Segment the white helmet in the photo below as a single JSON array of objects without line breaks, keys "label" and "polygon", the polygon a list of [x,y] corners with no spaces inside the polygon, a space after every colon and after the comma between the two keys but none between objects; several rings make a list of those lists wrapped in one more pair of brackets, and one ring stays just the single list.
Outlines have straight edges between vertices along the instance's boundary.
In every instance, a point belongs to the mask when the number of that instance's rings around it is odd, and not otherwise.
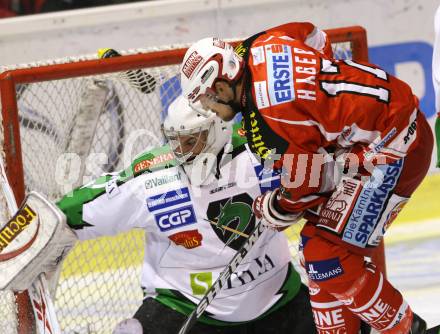
[{"label": "white helmet", "polygon": [[[229,141],[232,135],[232,122],[225,122],[218,118],[213,112],[203,109],[200,103],[191,104],[181,95],[172,102],[168,108],[168,113],[164,121],[162,128],[163,133],[171,147],[177,160],[182,164],[191,181],[195,185],[199,185],[205,182],[212,173],[213,168],[216,166],[217,156],[221,150]],[[195,139],[193,148],[200,144],[204,145],[200,153],[196,155],[190,150],[182,151],[181,142],[181,137],[191,136]]]},{"label": "white helmet", "polygon": [[182,93],[191,103],[195,102],[202,95],[208,93],[215,93],[214,86],[216,80],[224,80],[234,84],[239,79],[243,71],[244,62],[242,58],[236,53],[231,45],[217,38],[204,38],[192,45],[187,51],[184,57],[180,70]]}]

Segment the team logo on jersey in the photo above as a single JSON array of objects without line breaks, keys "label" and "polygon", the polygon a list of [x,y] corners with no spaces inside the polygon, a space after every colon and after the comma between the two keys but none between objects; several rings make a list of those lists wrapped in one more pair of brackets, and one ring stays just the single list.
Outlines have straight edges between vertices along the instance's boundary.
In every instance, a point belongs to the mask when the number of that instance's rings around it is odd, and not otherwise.
[{"label": "team logo on jersey", "polygon": [[216,223],[216,225],[211,224],[211,226],[218,237],[228,246],[233,249],[238,250],[242,242],[240,235],[222,228],[225,226],[232,228],[240,232],[248,234],[250,233],[255,225],[255,219],[252,212],[252,206],[253,200],[246,192],[235,196],[210,203],[207,212],[207,216],[210,221]]},{"label": "team logo on jersey", "polygon": [[293,81],[293,71],[291,47],[287,45],[273,44],[265,46],[266,58],[266,64],[269,92],[270,103],[272,106],[277,105],[295,100],[295,97]]},{"label": "team logo on jersey", "polygon": [[176,244],[176,245],[185,247],[187,249],[192,249],[201,246],[203,237],[202,234],[199,233],[197,229],[193,230],[190,230],[176,233],[172,235],[168,236],[168,238]]},{"label": "team logo on jersey", "polygon": [[148,210],[151,212],[173,206],[179,204],[180,204],[192,201],[191,200],[189,189],[186,187],[170,191],[165,193],[149,197],[146,201]]},{"label": "team logo on jersey", "polygon": [[155,218],[157,226],[159,227],[160,231],[164,232],[169,230],[196,223],[197,222],[196,217],[194,210],[192,206],[186,206],[184,207],[180,207],[173,210],[161,213],[155,214]]},{"label": "team logo on jersey", "polygon": [[190,287],[191,285],[193,295],[204,295],[212,286],[213,281],[212,276],[212,272],[202,272],[198,273],[190,273]]},{"label": "team logo on jersey", "polygon": [[339,258],[333,258],[327,260],[306,262],[306,268],[308,276],[312,281],[325,281],[336,277],[342,275],[344,271],[340,262]]}]

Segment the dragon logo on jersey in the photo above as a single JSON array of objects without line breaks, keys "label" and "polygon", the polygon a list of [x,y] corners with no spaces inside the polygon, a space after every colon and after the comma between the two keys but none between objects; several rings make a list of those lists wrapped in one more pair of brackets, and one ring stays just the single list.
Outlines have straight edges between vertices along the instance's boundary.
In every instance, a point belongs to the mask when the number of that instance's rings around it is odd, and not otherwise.
[{"label": "dragon logo on jersey", "polygon": [[[241,202],[232,203],[231,199],[229,199],[224,206],[220,207],[220,214],[217,218],[217,227],[229,226],[230,223],[236,220],[238,221],[238,226],[237,224],[236,230],[241,231],[245,230],[249,223],[251,219],[252,213],[252,209],[248,204]],[[237,234],[230,236],[225,245],[229,245],[230,243],[238,238]]]},{"label": "dragon logo on jersey", "polygon": [[210,203],[208,207],[207,216],[209,220],[216,222],[216,225],[211,225],[214,231],[217,235],[225,244],[233,249],[238,250],[242,242],[239,235],[225,229],[222,227],[226,226],[247,234],[250,233],[255,225],[255,219],[252,212],[252,199],[246,192],[235,196]]}]

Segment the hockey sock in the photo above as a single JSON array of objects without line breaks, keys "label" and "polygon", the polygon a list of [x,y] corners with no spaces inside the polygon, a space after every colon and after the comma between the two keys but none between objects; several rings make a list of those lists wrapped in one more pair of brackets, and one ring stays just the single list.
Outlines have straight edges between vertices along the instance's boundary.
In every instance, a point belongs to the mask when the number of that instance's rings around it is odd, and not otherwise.
[{"label": "hockey sock", "polygon": [[310,280],[309,285],[310,302],[312,307],[313,315],[318,334],[337,333],[358,333],[360,326],[360,319],[352,313],[341,301],[339,301],[333,296],[321,289],[314,283]]},{"label": "hockey sock", "polygon": [[[362,256],[350,252],[342,246],[330,242],[322,237],[315,235],[305,244],[304,253],[305,265],[309,278],[322,290],[331,295],[344,305],[352,314],[362,320],[373,328],[381,332],[389,330],[388,334],[408,333],[411,325],[412,313],[408,305],[403,299],[402,295],[389,283],[381,272],[371,263],[366,264]],[[352,321],[346,312],[339,312],[340,317],[344,317],[345,325],[349,327]],[[314,311],[324,304],[319,304],[319,299],[313,296],[313,287],[311,287],[311,299],[315,304]],[[328,306],[333,305],[327,301]]]},{"label": "hockey sock", "polygon": [[365,271],[359,277],[344,293],[332,293],[336,298],[346,304],[349,310],[372,327],[382,333],[393,334],[407,334],[410,329],[413,315],[409,305],[404,301],[402,296],[399,291],[395,289],[375,267],[374,265],[368,264]]}]

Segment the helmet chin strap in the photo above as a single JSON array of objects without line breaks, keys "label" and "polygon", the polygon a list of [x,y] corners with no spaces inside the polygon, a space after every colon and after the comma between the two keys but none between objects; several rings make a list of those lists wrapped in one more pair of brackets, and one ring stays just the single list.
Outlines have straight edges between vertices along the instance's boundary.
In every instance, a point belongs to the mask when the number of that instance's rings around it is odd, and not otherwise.
[{"label": "helmet chin strap", "polygon": [[221,104],[229,106],[232,110],[235,115],[241,112],[241,107],[240,103],[235,102],[234,100],[229,100],[231,101],[225,102],[220,100],[216,101]]},{"label": "helmet chin strap", "polygon": [[234,82],[230,84],[230,86],[233,91],[233,98],[230,100],[226,102],[219,99],[217,101],[218,103],[229,106],[231,108],[235,115],[238,113],[240,113],[242,110],[241,104],[240,103],[235,101],[236,99],[236,90],[237,82]]}]

